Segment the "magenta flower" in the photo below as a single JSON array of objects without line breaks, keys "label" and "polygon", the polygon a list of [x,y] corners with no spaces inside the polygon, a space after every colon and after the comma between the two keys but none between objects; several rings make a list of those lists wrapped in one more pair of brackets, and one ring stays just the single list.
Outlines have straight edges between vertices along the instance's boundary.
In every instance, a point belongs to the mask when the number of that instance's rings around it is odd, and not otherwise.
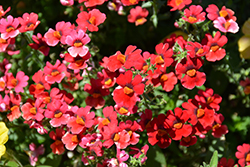
[{"label": "magenta flower", "polygon": [[74,0],[60,0],[60,3],[64,6],[72,6],[74,4]]},{"label": "magenta flower", "polygon": [[66,43],[72,47],[70,47],[68,48],[68,52],[69,52],[71,56],[76,57],[78,55],[80,55],[82,57],[86,55],[90,49],[86,46],[85,45],[90,42],[90,38],[89,37],[84,31],[80,29],[78,32],[74,31],[72,31],[72,33],[66,37]]},{"label": "magenta flower", "polygon": [[71,27],[71,23],[70,22],[66,22],[66,23],[63,21],[59,22],[58,22],[55,27],[56,30],[54,30],[50,28],[49,28],[48,32],[46,32],[44,36],[47,44],[50,46],[55,46],[57,45],[59,41],[63,44],[66,44],[65,39],[66,41],[66,36],[69,35],[72,30],[70,27]]},{"label": "magenta flower", "polygon": [[46,66],[44,67],[45,79],[49,84],[54,84],[55,82],[60,83],[65,76],[64,70],[65,72],[66,70],[66,66],[63,64],[58,60],[57,60],[55,65],[52,65],[48,62],[46,62]]},{"label": "magenta flower", "polygon": [[218,29],[222,32],[227,33],[225,32],[237,33],[239,31],[239,27],[237,23],[231,19],[227,21],[224,17],[218,17],[217,19],[213,21],[214,25],[214,27]]},{"label": "magenta flower", "polygon": [[7,22],[5,18],[2,18],[0,21],[0,28],[1,38],[6,39],[10,38],[14,38],[19,34],[19,30],[17,29],[19,24],[19,22],[17,18],[13,18],[10,14],[7,18]]},{"label": "magenta flower", "polygon": [[38,146],[40,147],[35,147],[37,146],[33,143],[32,142],[29,146],[30,151],[31,153],[29,158],[30,162],[31,165],[34,166],[35,166],[37,161],[38,161],[38,156],[44,154],[45,150],[45,149],[43,145]]},{"label": "magenta flower", "polygon": [[27,14],[29,13],[24,13],[23,16],[18,18],[18,20],[21,25],[21,27],[19,29],[20,32],[32,31],[33,30],[37,27],[40,22],[39,20],[38,22],[38,16],[37,14],[32,12],[33,13]]}]

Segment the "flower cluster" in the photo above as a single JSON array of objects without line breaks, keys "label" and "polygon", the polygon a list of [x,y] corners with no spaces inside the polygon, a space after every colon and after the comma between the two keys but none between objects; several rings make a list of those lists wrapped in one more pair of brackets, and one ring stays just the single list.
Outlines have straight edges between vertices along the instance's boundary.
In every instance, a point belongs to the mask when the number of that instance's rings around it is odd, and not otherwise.
[{"label": "flower cluster", "polygon": [[[215,93],[213,89],[204,86],[208,76],[203,68],[205,63],[210,63],[222,60],[226,56],[226,51],[223,47],[228,42],[228,38],[217,30],[212,33],[206,32],[203,39],[197,40],[191,38],[187,39],[174,34],[155,46],[155,52],[143,51],[135,45],[128,45],[124,51],[117,51],[109,56],[104,56],[98,67],[93,61],[94,48],[91,40],[94,33],[99,31],[107,16],[94,6],[103,4],[106,0],[78,0],[78,4],[82,2],[87,9],[79,12],[75,21],[77,25],[70,22],[60,21],[55,24],[55,28],[48,28],[44,35],[40,34],[30,36],[28,44],[32,49],[40,51],[48,59],[53,56],[48,56],[51,48],[57,47],[61,49],[60,54],[53,61],[48,61],[30,77],[23,71],[14,72],[11,62],[6,58],[0,64],[1,75],[0,80],[0,91],[5,95],[0,97],[0,112],[5,114],[9,121],[14,121],[18,119],[29,125],[30,129],[36,129],[39,134],[51,139],[50,147],[53,153],[60,155],[68,151],[79,152],[84,165],[91,165],[95,164],[99,167],[127,167],[133,165],[143,165],[147,159],[148,143],[153,146],[157,145],[163,149],[168,147],[174,140],[182,146],[188,147],[196,144],[198,137],[203,140],[209,132],[214,138],[219,138],[228,133],[228,127],[223,124],[224,118],[220,111],[221,96]],[[233,11],[223,6],[220,11],[216,5],[209,5],[204,13],[201,5],[192,5],[184,10],[185,6],[191,4],[192,0],[168,0],[167,4],[172,7],[171,11],[184,9],[181,20],[183,24],[196,26],[206,21],[206,12],[208,19],[213,21],[214,27],[225,33],[227,32],[236,33],[239,29]],[[11,15],[5,16],[9,8],[4,13],[0,7],[0,51],[10,55],[18,54],[15,45],[17,37],[28,36],[29,31],[33,32],[40,23],[37,13],[24,13],[22,17],[15,18]],[[157,90],[170,95],[178,88],[197,91],[196,96],[190,97],[180,105],[163,111],[159,115],[157,110],[152,105],[156,98],[161,105],[164,100],[155,95]],[[137,26],[145,23],[149,14],[148,10],[139,6],[132,8],[127,18],[129,23],[133,23]],[[42,143],[38,148],[35,143],[31,143],[27,152],[29,156],[31,165],[35,166],[38,160],[38,156],[44,154],[46,148]],[[250,148],[246,143],[239,147],[236,156],[241,166],[248,165],[250,161]],[[115,0],[108,4],[119,13],[124,7],[139,4],[139,0]],[[61,5],[70,6],[74,4],[73,0],[61,0]],[[249,79],[240,84],[245,87],[245,92],[249,94]],[[220,166],[227,163],[225,159],[221,159]],[[234,164],[231,160],[228,164]]]}]

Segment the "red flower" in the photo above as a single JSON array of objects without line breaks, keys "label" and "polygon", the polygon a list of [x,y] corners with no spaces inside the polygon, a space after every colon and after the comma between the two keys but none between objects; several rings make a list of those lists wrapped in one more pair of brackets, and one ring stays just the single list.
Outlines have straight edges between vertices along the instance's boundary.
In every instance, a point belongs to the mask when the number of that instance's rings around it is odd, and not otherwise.
[{"label": "red flower", "polygon": [[81,27],[85,28],[89,28],[87,29],[92,32],[94,31],[98,31],[98,25],[99,25],[105,21],[106,17],[107,16],[103,13],[101,13],[98,9],[94,9],[92,10],[88,13],[84,11],[78,14],[78,18],[76,20],[77,24]]},{"label": "red flower", "polygon": [[10,89],[14,88],[16,93],[23,92],[24,92],[23,88],[27,86],[28,84],[29,77],[25,75],[26,74],[22,71],[20,71],[16,74],[16,78],[15,79],[12,73],[8,73],[7,76],[7,88]]},{"label": "red flower", "polygon": [[140,119],[139,123],[143,131],[144,130],[147,128],[151,127],[151,124],[150,123],[152,119],[152,111],[148,109],[146,109],[144,114],[144,112],[139,113],[140,117]]},{"label": "red flower", "polygon": [[192,0],[168,0],[167,5],[173,7],[170,11],[180,10],[184,8],[186,4],[187,5],[188,5],[192,3]]},{"label": "red flower", "polygon": [[6,50],[9,44],[10,44],[11,38],[9,38],[6,40],[7,39],[0,38],[0,52],[4,52],[8,50]]},{"label": "red flower", "polygon": [[184,12],[184,16],[186,17],[182,17],[182,19],[192,24],[194,23],[201,22],[205,20],[205,17],[206,13],[201,11],[204,9],[199,5],[195,6],[196,5],[192,5],[188,8],[190,9],[185,9]]},{"label": "red flower", "polygon": [[116,124],[108,124],[108,125],[103,127],[101,133],[103,136],[103,140],[106,140],[103,142],[103,146],[107,148],[109,148],[114,144],[116,144],[116,147],[119,149],[125,149],[129,144],[130,138],[130,134],[125,130],[119,131],[119,130]]},{"label": "red flower", "polygon": [[159,77],[155,78],[150,78],[152,79],[148,81],[151,82],[154,86],[155,87],[159,86],[160,85],[162,86],[163,90],[166,90],[164,91],[168,92],[172,91],[174,87],[177,83],[177,79],[174,73],[172,72],[168,73],[167,75],[167,73],[163,73],[157,76]]},{"label": "red flower", "polygon": [[45,117],[49,118],[53,118],[50,120],[50,124],[54,127],[58,127],[62,125],[66,125],[67,124],[70,117],[70,115],[66,113],[67,109],[68,109],[68,105],[66,103],[59,100],[55,100],[48,104],[47,103],[47,108],[44,113]]},{"label": "red flower", "polygon": [[133,114],[137,112],[138,107],[136,106],[127,106],[119,104],[117,104],[115,105],[115,109],[120,115],[124,115],[129,116],[131,114]]},{"label": "red flower", "polygon": [[89,112],[91,108],[90,106],[86,106],[85,108],[82,107],[80,108],[75,112],[76,116],[72,116],[67,123],[67,125],[70,129],[70,131],[74,134],[78,134],[86,128],[90,128],[94,125],[94,121],[95,113],[93,112]]},{"label": "red flower", "polygon": [[43,71],[41,70],[39,70],[39,71],[35,73],[32,77],[32,80],[37,84],[33,86],[35,87],[34,88],[32,93],[30,92],[32,94],[36,95],[44,91],[44,89],[49,90],[50,88],[50,84],[45,80],[45,76]]},{"label": "red flower", "polygon": [[66,41],[66,36],[69,35],[72,30],[70,27],[71,27],[71,23],[70,22],[66,22],[66,23],[63,21],[59,22],[58,22],[55,27],[55,30],[54,30],[50,28],[49,28],[48,32],[46,32],[44,36],[47,44],[50,46],[55,46],[57,45],[59,41],[63,44],[66,44],[65,39]]},{"label": "red flower", "polygon": [[139,141],[140,135],[136,133],[135,132],[135,131],[139,131],[141,128],[140,126],[136,121],[132,122],[131,120],[127,120],[126,123],[122,122],[119,123],[119,127],[120,131],[125,130],[129,133],[130,137],[130,140],[128,142],[129,144],[136,145]]},{"label": "red flower", "polygon": [[88,52],[84,57],[82,57],[78,55],[76,57],[72,57],[69,53],[65,53],[65,55],[64,59],[68,62],[70,63],[67,67],[70,69],[76,70],[81,69],[87,68],[88,64],[87,66],[87,63],[86,63],[91,56],[92,55]]},{"label": "red flower", "polygon": [[150,126],[148,126],[147,131],[148,138],[148,142],[152,145],[158,144],[157,145],[161,148],[166,148],[170,145],[172,140],[171,139],[168,134],[169,128],[170,127],[165,126],[165,124],[166,116],[163,114],[159,114],[157,118],[156,116],[150,123]]},{"label": "red flower", "polygon": [[111,72],[115,72],[117,70],[122,67],[125,67],[126,69],[130,69],[131,67],[135,67],[135,69],[141,70],[142,66],[143,66],[144,60],[141,55],[141,51],[140,49],[136,49],[136,46],[130,45],[126,48],[125,54],[123,54],[119,51],[116,52],[115,55],[113,55],[108,58],[107,67]]},{"label": "red flower", "polygon": [[107,0],[79,0],[79,4],[80,3],[84,2],[84,4],[87,8],[90,7],[95,7],[97,5],[101,5]]},{"label": "red flower", "polygon": [[42,37],[42,36],[39,32],[36,37],[35,35],[32,36],[32,40],[36,43],[30,43],[29,46],[34,49],[37,50],[41,51],[46,57],[49,53],[50,48],[48,46],[46,42],[44,37]]},{"label": "red flower", "polygon": [[224,120],[224,116],[221,114],[219,114],[215,113],[214,118],[214,122],[212,128],[212,135],[217,138],[219,138],[223,135],[227,134],[228,133],[228,129],[226,125],[222,125],[222,123]]},{"label": "red flower", "polygon": [[240,81],[240,85],[244,88],[244,92],[246,95],[250,94],[250,79],[249,78],[245,78],[247,79]]},{"label": "red flower", "polygon": [[187,45],[185,47],[188,51],[188,56],[192,58],[205,56],[205,53],[206,55],[209,51],[209,49],[211,48],[206,45],[201,45],[201,44],[197,42],[193,42],[189,41]]},{"label": "red flower", "polygon": [[82,57],[86,56],[89,50],[90,49],[86,46],[85,45],[90,42],[90,38],[89,37],[84,31],[80,29],[78,32],[74,31],[73,31],[67,36],[65,41],[66,43],[67,44],[71,46],[71,47],[68,48],[68,52],[69,52],[71,56],[76,57],[78,55]]},{"label": "red flower", "polygon": [[187,137],[191,134],[192,130],[192,128],[189,124],[185,124],[189,118],[189,116],[187,112],[183,112],[183,110],[182,109],[177,107],[176,109],[175,107],[174,114],[171,110],[170,113],[172,116],[173,114],[173,117],[168,116],[168,119],[166,119],[166,123],[168,124],[171,129],[169,133],[170,137],[174,140],[179,140],[183,137]]},{"label": "red flower", "polygon": [[195,96],[195,99],[199,102],[203,104],[207,107],[216,110],[214,111],[219,111],[220,108],[219,103],[221,103],[222,99],[222,97],[217,94],[214,94],[214,93],[213,89],[209,88],[205,88],[207,89],[204,91],[200,90],[198,91],[198,95]]},{"label": "red flower", "polygon": [[[226,54],[226,50],[221,48],[226,44],[228,40],[226,36],[224,35],[221,36],[220,32],[218,30],[213,38],[210,34],[206,34],[206,38],[203,40],[206,44],[206,45],[210,47],[210,51],[206,54],[206,59],[209,61],[216,62],[214,61],[219,60],[223,59]],[[206,41],[207,39],[207,43]]]},{"label": "red flower", "polygon": [[99,126],[98,124],[98,129],[101,130],[103,126],[106,126],[111,123],[112,124],[118,125],[117,114],[114,110],[112,106],[107,106],[109,107],[105,107],[103,110],[103,112],[104,118],[98,118]]},{"label": "red flower", "polygon": [[125,6],[129,6],[138,4],[139,0],[121,0],[122,4]]},{"label": "red flower", "polygon": [[233,19],[231,20],[236,21],[236,17],[234,16],[232,15],[234,15],[234,11],[230,10],[232,9],[227,9],[224,5],[221,9],[220,11],[217,6],[213,4],[212,4],[207,7],[209,8],[206,8],[206,10],[208,13],[207,17],[211,20],[212,20],[212,21],[217,19],[219,17],[223,17],[227,20]]},{"label": "red flower", "polygon": [[235,164],[233,159],[228,159],[227,161],[227,158],[223,157],[222,157],[218,163],[218,166],[216,167],[234,167],[234,163]]},{"label": "red flower", "polygon": [[101,74],[101,72],[98,72],[98,78],[102,80],[101,82],[103,86],[103,88],[107,88],[106,89],[111,87],[115,85],[116,81],[116,78],[118,73],[114,72],[111,72],[107,69],[103,69]]},{"label": "red flower", "polygon": [[71,151],[72,151],[76,148],[79,143],[81,143],[81,139],[85,136],[83,134],[75,135],[77,134],[73,135],[75,134],[70,134],[68,131],[62,138],[62,142],[64,143],[66,148]]},{"label": "red flower", "polygon": [[195,100],[193,99],[189,99],[188,102],[184,102],[182,105],[182,106],[188,114],[190,118],[190,119],[187,121],[193,125],[196,125],[199,121],[203,127],[206,128],[209,126],[213,126],[212,125],[214,121],[214,110],[206,108],[205,106],[205,108],[199,103]]},{"label": "red flower", "polygon": [[188,135],[190,136],[184,137],[182,138],[180,142],[180,145],[188,147],[193,145],[196,144],[197,140],[197,137],[193,135]]},{"label": "red flower", "polygon": [[141,6],[136,6],[136,8],[132,8],[130,11],[130,14],[128,16],[128,21],[131,23],[135,23],[136,26],[144,24],[147,21],[146,18],[148,16],[149,12],[148,13],[147,9],[139,7]]},{"label": "red flower", "polygon": [[6,39],[10,38],[14,38],[19,34],[18,25],[19,27],[19,22],[17,18],[13,18],[10,14],[8,17],[7,15],[7,20],[4,18],[3,17],[0,21],[0,28],[1,38]]},{"label": "red flower", "polygon": [[235,154],[235,155],[238,160],[239,158],[238,163],[241,167],[246,167],[244,166],[250,165],[250,145],[245,143],[243,145],[239,145],[237,148],[238,151]]},{"label": "red flower", "polygon": [[113,97],[114,101],[118,104],[121,103],[126,106],[133,106],[137,103],[136,102],[140,100],[138,96],[139,95],[143,94],[145,85],[142,82],[142,78],[140,75],[136,75],[132,80],[133,75],[132,71],[126,71],[125,74],[120,74],[118,78],[117,79],[117,85],[118,83],[121,87],[120,89],[119,87],[113,91]]},{"label": "red flower", "polygon": [[[176,68],[176,72],[178,79],[180,79],[183,86],[188,89],[192,89],[196,86],[201,86],[205,83],[206,79],[206,77],[205,73],[201,72],[198,71],[198,70],[203,64],[203,60],[199,58],[186,58],[188,59],[177,64]],[[184,78],[183,76],[184,73]]]},{"label": "red flower", "polygon": [[19,30],[21,33],[28,31],[31,31],[35,29],[38,25],[41,22],[39,21],[38,20],[38,16],[37,14],[32,12],[33,13],[27,14],[29,13],[24,13],[23,16],[18,18],[19,22],[21,24],[21,28],[20,26]]},{"label": "red flower", "polygon": [[22,105],[21,109],[23,113],[22,117],[26,120],[30,120],[31,119],[35,120],[40,121],[44,118],[43,111],[44,113],[44,109],[41,108],[44,107],[41,103],[42,101],[41,102],[38,98],[35,102],[35,104],[30,104],[32,103],[28,102],[23,105]]},{"label": "red flower", "polygon": [[90,83],[92,84],[85,84],[84,88],[84,92],[85,91],[92,95],[90,96],[88,96],[85,100],[86,104],[90,106],[95,107],[97,109],[99,109],[103,107],[105,103],[105,99],[104,101],[103,96],[106,96],[110,94],[110,93],[109,89],[103,89],[102,87],[101,80],[99,79],[95,79],[91,78]]},{"label": "red flower", "polygon": [[47,60],[46,65],[44,68],[44,73],[46,74],[45,79],[49,84],[54,84],[55,82],[60,83],[61,83],[62,79],[66,76],[65,75],[64,71],[66,70],[66,66],[63,64],[58,60],[57,60],[55,65],[50,64]]},{"label": "red flower", "polygon": [[5,10],[7,11],[4,11],[2,5],[0,5],[0,19],[8,12],[10,11],[11,7],[9,7]]},{"label": "red flower", "polygon": [[65,131],[63,129],[59,128],[57,128],[56,131],[56,133],[53,131],[50,132],[49,135],[51,139],[55,140],[55,142],[50,145],[50,148],[53,150],[51,151],[55,154],[58,154],[59,155],[64,153],[65,149],[64,150],[64,145],[61,140],[65,133]]},{"label": "red flower", "polygon": [[88,134],[86,135],[82,138],[80,143],[79,144],[82,148],[86,148],[90,151],[87,152],[90,153],[92,157],[93,156],[93,152],[95,152],[98,157],[103,156],[103,152],[104,152],[102,149],[102,144],[101,140],[102,136],[101,134],[94,133],[92,134]]}]

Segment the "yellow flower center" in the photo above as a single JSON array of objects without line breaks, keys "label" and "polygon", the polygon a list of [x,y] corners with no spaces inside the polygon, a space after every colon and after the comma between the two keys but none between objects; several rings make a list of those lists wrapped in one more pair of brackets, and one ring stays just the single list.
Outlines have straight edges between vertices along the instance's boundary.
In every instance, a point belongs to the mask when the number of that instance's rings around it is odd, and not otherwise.
[{"label": "yellow flower center", "polygon": [[230,26],[232,24],[230,22],[226,22],[224,25],[224,26],[227,31]]},{"label": "yellow flower center", "polygon": [[204,53],[204,51],[201,47],[196,53],[196,54],[200,54]]},{"label": "yellow flower center", "polygon": [[177,122],[179,123],[176,123],[172,126],[177,129],[181,129],[183,125],[181,122]]},{"label": "yellow flower center", "polygon": [[200,118],[205,114],[205,111],[203,109],[199,108],[197,111],[197,117]]},{"label": "yellow flower center", "polygon": [[160,78],[160,81],[163,82],[164,82],[168,80],[167,74],[163,74]]},{"label": "yellow flower center", "polygon": [[213,46],[212,45],[210,49],[214,52],[217,51],[220,47],[217,45]]},{"label": "yellow flower center", "polygon": [[105,118],[102,122],[103,125],[105,126],[109,124],[110,123],[109,119]]},{"label": "yellow flower center", "polygon": [[104,85],[111,85],[112,81],[109,77],[104,83],[106,84]]},{"label": "yellow flower center", "polygon": [[8,32],[8,33],[14,30],[15,30],[13,26],[9,26],[6,28],[6,32]]},{"label": "yellow flower center", "polygon": [[122,54],[120,54],[117,56],[117,60],[118,60],[123,64],[124,64],[126,60],[126,56]]},{"label": "yellow flower center", "polygon": [[5,86],[5,82],[4,81],[0,81],[0,88],[4,88]]},{"label": "yellow flower center", "polygon": [[33,106],[30,110],[30,113],[34,115],[37,113],[36,110],[35,106],[34,108]]},{"label": "yellow flower center", "polygon": [[183,4],[183,0],[175,0],[176,6],[179,6],[182,2]]},{"label": "yellow flower center", "polygon": [[160,64],[158,65],[164,64],[164,58],[163,60],[162,56],[158,55],[155,59],[156,64]]},{"label": "yellow flower center", "polygon": [[59,31],[54,31],[53,33],[54,37],[58,38],[59,40],[61,37],[61,35]]},{"label": "yellow flower center", "polygon": [[225,18],[228,14],[229,13],[225,10],[221,10],[219,13],[220,17],[224,17]]},{"label": "yellow flower center", "polygon": [[12,78],[11,83],[14,87],[17,85],[18,81],[17,79],[13,79]]},{"label": "yellow flower center", "polygon": [[5,39],[1,38],[0,39],[0,43],[2,44],[6,44],[7,42]]},{"label": "yellow flower center", "polygon": [[128,112],[128,110],[123,107],[122,106],[119,110],[120,113],[123,114],[127,114]]},{"label": "yellow flower center", "polygon": [[79,143],[79,141],[77,135],[73,135],[71,139],[71,141],[75,143]]},{"label": "yellow flower center", "polygon": [[56,76],[60,74],[60,72],[56,70],[52,71],[51,74],[52,76]]},{"label": "yellow flower center", "polygon": [[197,18],[195,17],[190,16],[188,19],[190,23],[191,22],[192,23],[197,21]]},{"label": "yellow flower center", "polygon": [[55,112],[54,116],[55,118],[59,118],[64,114],[62,112],[58,111],[56,112]]},{"label": "yellow flower center", "polygon": [[96,18],[97,17],[93,16],[89,19],[89,23],[95,25],[96,23]]},{"label": "yellow flower center", "polygon": [[195,69],[191,69],[187,71],[186,74],[191,77],[194,77],[196,74],[196,70]]},{"label": "yellow flower center", "polygon": [[246,156],[246,162],[250,162],[250,154],[249,152]]},{"label": "yellow flower center", "polygon": [[113,139],[114,143],[115,142],[119,141],[120,137],[119,138],[119,134],[116,133]]},{"label": "yellow flower center", "polygon": [[130,88],[126,86],[124,88],[124,93],[128,95],[132,94],[134,92],[133,89]]},{"label": "yellow flower center", "polygon": [[75,48],[76,47],[80,47],[84,45],[83,44],[81,41],[76,40],[74,43]]},{"label": "yellow flower center", "polygon": [[77,115],[76,123],[84,126],[85,124],[84,120],[80,117],[78,116]]}]

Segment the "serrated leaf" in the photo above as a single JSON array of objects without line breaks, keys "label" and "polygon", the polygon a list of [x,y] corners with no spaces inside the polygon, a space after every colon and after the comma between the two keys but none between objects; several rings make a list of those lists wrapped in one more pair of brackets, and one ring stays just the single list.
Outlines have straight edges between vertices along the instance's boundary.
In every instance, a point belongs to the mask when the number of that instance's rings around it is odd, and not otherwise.
[{"label": "serrated leaf", "polygon": [[214,151],[213,155],[210,161],[209,167],[217,167],[218,165],[218,151],[216,151],[218,150]]}]

